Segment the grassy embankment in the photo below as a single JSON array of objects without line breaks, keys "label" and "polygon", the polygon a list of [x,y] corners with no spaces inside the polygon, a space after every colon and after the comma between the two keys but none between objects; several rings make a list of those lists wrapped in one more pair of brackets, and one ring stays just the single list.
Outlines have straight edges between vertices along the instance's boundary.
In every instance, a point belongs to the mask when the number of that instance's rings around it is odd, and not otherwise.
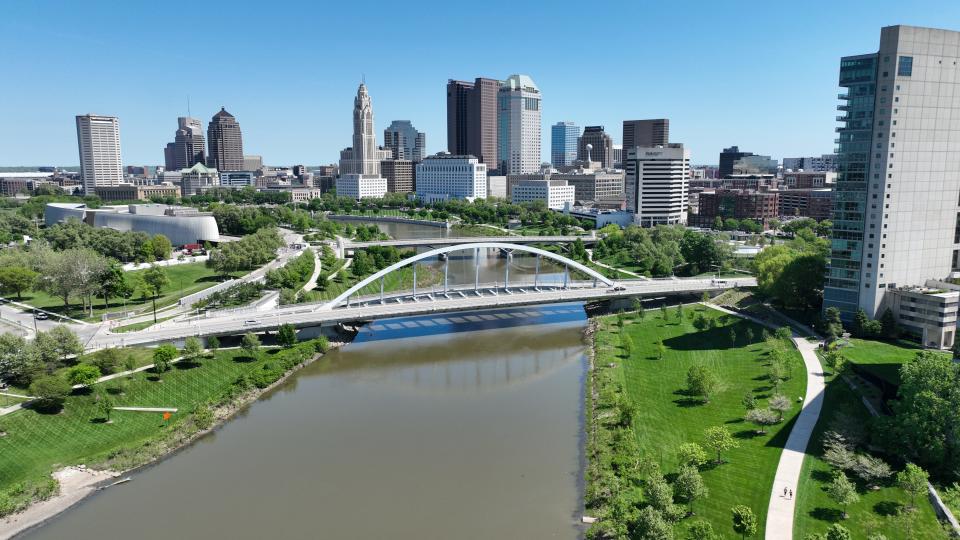
[{"label": "grassy embankment", "polygon": [[[111,298],[105,310],[103,298],[93,298],[93,317],[89,312],[82,309],[79,299],[71,297],[69,306],[64,306],[62,298],[51,296],[43,291],[31,291],[24,294],[22,302],[52,312],[83,320],[99,320],[103,312],[130,312],[145,313],[151,311],[153,306],[151,298],[144,298],[139,293],[124,302],[122,298]],[[187,263],[164,268],[170,281],[162,290],[156,302],[157,309],[173,304],[181,298],[212,286],[221,280],[214,270],[206,267],[204,262],[198,263]],[[145,270],[138,270],[125,273],[129,284],[137,284]]]},{"label": "grassy embankment", "polygon": [[[263,351],[253,359],[240,350],[222,350],[196,364],[176,363],[170,371],[159,376],[150,370],[97,385],[92,391],[84,390],[74,391],[66,400],[61,411],[21,410],[0,418],[0,432],[7,432],[0,440],[0,516],[24,506],[32,497],[43,498],[50,472],[59,467],[81,463],[98,468],[124,470],[152,461],[187,441],[199,432],[210,427],[214,419],[225,416],[231,405],[256,395],[255,390],[266,387],[326,346],[325,339],[302,342],[292,349]],[[164,421],[159,413],[113,411],[108,424],[98,407],[97,396],[103,392],[110,396],[115,406],[172,407],[179,409],[170,420]]]},{"label": "grassy embankment", "polygon": [[[618,459],[612,442],[616,434],[617,402],[627,398],[637,409],[631,428],[639,449],[638,455],[629,459],[651,458],[657,462],[669,481],[678,470],[677,448],[683,443],[694,442],[705,446],[704,431],[712,426],[726,426],[732,433],[740,446],[723,454],[724,464],[702,466],[703,479],[710,491],[709,498],[697,503],[695,518],[687,517],[674,525],[675,531],[684,535],[690,522],[699,519],[707,520],[724,537],[731,535],[730,508],[740,503],[749,506],[758,517],[761,537],[774,476],[780,454],[799,408],[795,403],[782,422],[768,428],[766,434],[757,434],[757,427],[742,421],[745,411],[742,400],[746,394],[753,392],[762,408],[774,390],[767,377],[767,357],[773,346],[782,347],[793,375],[781,384],[780,392],[792,400],[804,393],[806,378],[799,354],[789,344],[761,341],[762,328],[750,322],[703,307],[686,306],[682,322],[677,320],[675,308],[669,309],[667,320],[663,319],[660,312],[648,309],[643,322],[628,317],[623,330],[617,329],[615,317],[599,317],[595,341],[595,369],[591,377],[592,394],[588,396],[590,441],[588,445],[587,513],[596,513],[601,520],[610,519],[610,506],[602,504],[591,508],[591,494],[611,488],[611,461]],[[688,368],[698,364],[705,366],[720,378],[720,388],[707,404],[684,393]],[[716,322],[716,327],[700,330],[695,328],[689,315],[693,310]],[[621,488],[633,492],[634,501],[643,506],[642,487],[626,481]],[[620,336],[621,331],[630,336],[633,344],[631,354],[625,359]],[[657,339],[661,339],[665,348],[662,361],[657,359]],[[731,328],[739,337],[736,346],[729,341]],[[754,336],[753,342],[747,343],[744,336],[748,327]],[[609,397],[622,388],[622,398]]]}]

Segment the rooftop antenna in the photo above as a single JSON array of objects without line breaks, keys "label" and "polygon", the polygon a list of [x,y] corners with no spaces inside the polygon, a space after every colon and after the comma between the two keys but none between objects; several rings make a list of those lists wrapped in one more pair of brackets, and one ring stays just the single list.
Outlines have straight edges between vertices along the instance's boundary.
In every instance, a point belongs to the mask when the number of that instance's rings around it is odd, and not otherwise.
[{"label": "rooftop antenna", "polygon": [[187,101],[188,113],[188,117],[192,117],[191,111],[190,108],[190,98],[188,94],[187,97]]},{"label": "rooftop antenna", "polygon": [[365,84],[365,73],[362,73],[362,84]]}]

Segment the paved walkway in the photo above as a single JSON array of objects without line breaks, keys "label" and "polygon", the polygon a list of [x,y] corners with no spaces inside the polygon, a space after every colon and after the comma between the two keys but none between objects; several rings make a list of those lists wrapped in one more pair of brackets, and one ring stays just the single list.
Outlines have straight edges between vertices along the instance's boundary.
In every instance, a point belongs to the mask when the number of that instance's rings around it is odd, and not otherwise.
[{"label": "paved walkway", "polygon": [[315,267],[311,276],[307,283],[303,286],[302,291],[308,291],[313,290],[316,286],[318,277],[322,271],[322,261],[318,251],[312,248],[307,248],[314,252]]},{"label": "paved walkway", "polygon": [[601,267],[617,271],[640,279],[650,279],[645,276],[623,269],[614,267],[601,262],[593,258],[593,250],[591,249],[586,250],[588,255],[588,259],[593,263]]},{"label": "paved walkway", "polygon": [[[822,409],[825,387],[824,373],[815,351],[819,345],[794,336],[793,341],[801,354],[807,371],[807,387],[803,405],[782,452],[775,477],[768,508],[765,537],[768,540],[792,540],[796,499],[805,452]],[[784,487],[794,491],[794,497],[783,497]]]}]

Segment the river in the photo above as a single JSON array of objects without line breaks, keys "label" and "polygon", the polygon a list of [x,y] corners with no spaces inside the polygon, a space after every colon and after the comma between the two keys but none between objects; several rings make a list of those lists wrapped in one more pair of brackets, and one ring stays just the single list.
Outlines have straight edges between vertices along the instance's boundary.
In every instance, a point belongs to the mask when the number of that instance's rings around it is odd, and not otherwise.
[{"label": "river", "polygon": [[[564,304],[380,321],[364,327],[355,341],[294,375],[212,434],[154,466],[135,473],[132,482],[105,490],[28,535],[30,539],[175,538],[382,538],[403,539],[480,538],[576,538],[580,535],[583,393],[586,359],[581,334],[586,321],[581,305]],[[494,253],[485,258],[484,271],[495,276],[506,262]]]}]

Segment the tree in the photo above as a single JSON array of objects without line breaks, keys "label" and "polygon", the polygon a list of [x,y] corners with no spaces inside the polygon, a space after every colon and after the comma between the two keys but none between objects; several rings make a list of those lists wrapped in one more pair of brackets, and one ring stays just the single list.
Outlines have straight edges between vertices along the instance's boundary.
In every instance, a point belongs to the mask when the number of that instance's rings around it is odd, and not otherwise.
[{"label": "tree", "polygon": [[292,324],[287,323],[280,326],[278,330],[277,339],[280,344],[285,348],[291,347],[297,343],[296,330]]},{"label": "tree", "polygon": [[662,338],[658,338],[656,345],[656,349],[657,355],[658,360],[663,360],[666,350],[666,348],[662,340]]},{"label": "tree", "polygon": [[703,465],[708,461],[708,457],[705,451],[699,444],[690,442],[692,443],[684,443],[679,446],[677,451],[679,463],[682,466],[692,466],[698,468]]},{"label": "tree", "polygon": [[774,333],[775,337],[782,340],[790,340],[793,334],[791,329],[787,326],[783,326],[776,329]]},{"label": "tree", "polygon": [[757,519],[752,510],[748,507],[744,505],[738,505],[731,508],[733,525],[733,530],[741,535],[744,539],[749,536],[756,534],[758,524]]},{"label": "tree", "polygon": [[853,332],[859,337],[866,337],[866,329],[869,323],[869,319],[865,311],[861,307],[855,312]]},{"label": "tree", "polygon": [[175,359],[178,353],[176,348],[172,345],[168,344],[164,344],[155,349],[153,355],[153,370],[158,376],[170,369],[171,362]]},{"label": "tree", "polygon": [[781,394],[776,394],[769,401],[769,408],[779,414],[777,420],[779,422],[783,420],[784,413],[792,408],[792,403],[787,397]]},{"label": "tree", "polygon": [[709,327],[709,323],[706,317],[701,313],[697,313],[694,319],[693,324],[696,329],[700,331],[706,331]]},{"label": "tree", "polygon": [[158,234],[151,237],[150,244],[152,248],[152,252],[153,260],[164,260],[170,258],[172,251],[172,245],[170,240],[165,236],[161,234]]},{"label": "tree", "polygon": [[916,508],[916,497],[927,491],[928,487],[928,474],[920,467],[912,463],[907,463],[905,469],[897,474],[896,479],[899,486],[910,496],[911,501],[910,508]]},{"label": "tree", "polygon": [[151,294],[152,298],[154,323],[157,323],[156,312],[156,299],[160,294],[164,287],[168,285],[170,281],[164,268],[153,263],[144,273],[142,277],[144,283],[146,287]]},{"label": "tree", "polygon": [[681,323],[683,316],[683,306],[682,304],[678,304],[676,310],[676,317],[679,323],[680,321]]},{"label": "tree", "polygon": [[746,345],[748,345],[752,343],[754,339],[754,332],[749,326],[745,328],[744,333],[744,340]]},{"label": "tree", "polygon": [[632,537],[645,540],[673,540],[673,535],[672,526],[665,521],[661,513],[651,506],[647,506],[640,510],[634,526],[634,534]]},{"label": "tree", "polygon": [[744,417],[746,421],[758,426],[758,430],[760,434],[766,434],[766,426],[777,424],[777,418],[776,413],[768,409],[762,409],[756,408],[754,409],[748,410]]},{"label": "tree", "polygon": [[674,483],[674,492],[678,499],[688,505],[689,513],[694,514],[693,505],[696,500],[702,499],[708,497],[709,493],[697,468],[690,465],[680,467],[680,471]]},{"label": "tree", "polygon": [[701,297],[701,302],[706,304],[710,302],[711,298],[709,292],[705,291],[704,291]]},{"label": "tree", "polygon": [[842,507],[843,510],[842,515],[843,519],[847,519],[847,508],[850,504],[854,504],[859,501],[859,496],[853,483],[851,483],[844,472],[838,471],[835,475],[833,480],[827,489],[827,493],[834,502]]},{"label": "tree", "polygon": [[757,406],[757,400],[752,392],[747,392],[742,398],[741,402],[747,411],[755,409]]},{"label": "tree", "polygon": [[889,307],[883,313],[880,318],[881,328],[881,332],[884,337],[888,339],[896,339],[900,332],[896,319]]},{"label": "tree", "polygon": [[846,365],[846,360],[842,353],[839,349],[833,349],[824,353],[824,360],[828,367],[836,373],[841,373]]},{"label": "tree", "polygon": [[58,325],[48,331],[37,333],[34,342],[41,359],[47,366],[48,372],[52,372],[55,368],[66,364],[70,357],[82,354],[83,346],[76,334],[64,325]]},{"label": "tree", "polygon": [[24,266],[9,266],[0,268],[0,291],[4,294],[16,294],[18,299],[22,299],[22,292],[31,289],[36,281],[39,274],[31,269]]},{"label": "tree", "polygon": [[259,339],[254,333],[248,332],[242,337],[241,344],[241,349],[250,357],[256,359],[259,355],[259,353],[261,344]]},{"label": "tree", "polygon": [[98,393],[96,400],[97,409],[101,416],[106,422],[110,423],[111,414],[114,406],[114,402],[108,393],[102,392],[104,393]]},{"label": "tree", "polygon": [[687,534],[686,540],[719,540],[719,538],[714,531],[712,526],[708,521],[699,520],[690,524]]},{"label": "tree", "polygon": [[191,363],[197,362],[201,359],[203,352],[203,346],[199,338],[195,336],[191,336],[185,339],[182,355],[184,359]]},{"label": "tree", "polygon": [[6,381],[26,387],[37,375],[43,371],[43,365],[36,344],[28,342],[23,338],[9,333],[0,334],[0,381]]},{"label": "tree", "polygon": [[729,431],[725,426],[713,426],[705,430],[705,437],[707,446],[714,450],[717,454],[717,464],[722,463],[722,459],[721,455],[724,451],[738,447],[739,443],[735,440]]},{"label": "tree", "polygon": [[36,405],[42,410],[53,411],[61,408],[67,396],[71,391],[70,384],[61,377],[53,375],[47,375],[36,378],[30,385],[29,390],[30,395],[37,398]]},{"label": "tree", "polygon": [[661,315],[661,319],[665,321],[667,320],[667,307],[665,304],[661,304],[660,309]]},{"label": "tree", "polygon": [[210,336],[212,337],[207,338],[207,345],[212,355],[215,355],[220,345],[219,339],[215,336]]},{"label": "tree", "polygon": [[133,288],[126,279],[126,275],[121,266],[117,262],[112,262],[101,273],[98,279],[99,292],[103,297],[105,309],[109,304],[109,298],[119,296],[119,297],[128,298],[134,293]]},{"label": "tree", "polygon": [[855,454],[850,446],[842,435],[832,431],[825,434],[823,446],[824,446],[823,460],[836,469],[843,471],[851,470],[855,467],[857,459]]},{"label": "tree", "polygon": [[710,398],[718,387],[718,381],[716,376],[707,368],[701,364],[696,364],[689,368],[687,374],[687,393],[691,395],[702,397],[704,402],[709,402]]},{"label": "tree", "polygon": [[116,348],[107,348],[96,353],[90,356],[88,363],[98,368],[101,374],[110,374],[116,371],[122,362],[122,353],[120,349]]},{"label": "tree", "polygon": [[[838,523],[834,523],[828,530],[825,537],[825,540],[851,540],[852,538],[850,531]],[[875,540],[872,536],[869,540]]]},{"label": "tree", "polygon": [[85,364],[79,364],[72,367],[66,372],[67,380],[73,385],[77,385],[88,386],[94,384],[101,376],[100,370],[96,366]]},{"label": "tree", "polygon": [[620,340],[621,348],[623,351],[623,357],[628,358],[631,356],[633,348],[633,343],[632,339],[629,334],[625,333],[620,333]]},{"label": "tree", "polygon": [[635,298],[634,301],[634,308],[636,312],[636,316],[638,320],[643,321],[645,318],[645,311],[644,307],[642,303],[639,299]]},{"label": "tree", "polygon": [[892,476],[893,472],[889,465],[880,458],[871,456],[865,454],[857,455],[856,463],[853,468],[854,473],[870,487],[874,487],[880,482]]},{"label": "tree", "polygon": [[840,310],[832,305],[825,310],[824,325],[824,331],[828,342],[839,338],[844,332],[840,316]]}]

